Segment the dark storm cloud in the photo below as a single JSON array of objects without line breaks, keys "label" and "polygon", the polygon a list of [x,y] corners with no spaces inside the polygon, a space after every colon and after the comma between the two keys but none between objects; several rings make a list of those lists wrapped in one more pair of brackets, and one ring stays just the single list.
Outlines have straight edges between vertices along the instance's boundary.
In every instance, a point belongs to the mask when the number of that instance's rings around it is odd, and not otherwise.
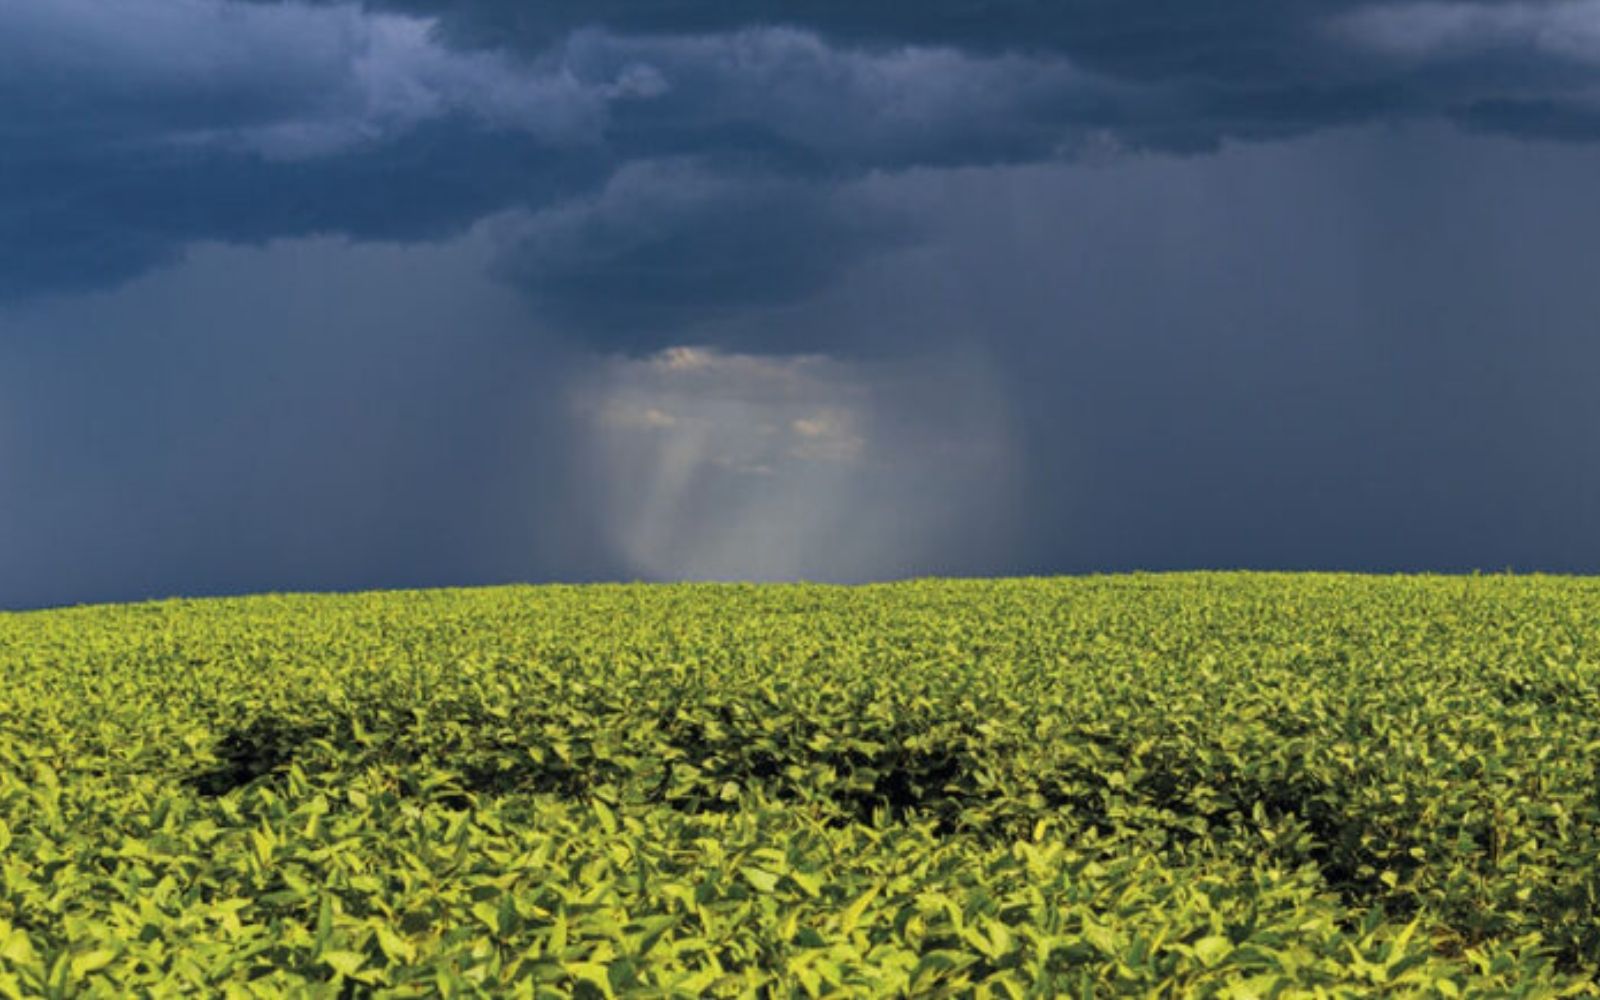
[{"label": "dark storm cloud", "polygon": [[440,36],[462,47],[543,52],[577,29],[594,28],[634,37],[718,36],[773,24],[809,31],[840,48],[887,52],[909,46],[951,49],[977,55],[1016,53],[1040,59],[1062,59],[1105,80],[1143,89],[1167,88],[1158,101],[1143,104],[1130,93],[1096,111],[1098,124],[1128,129],[1156,148],[1193,145],[1196,120],[1209,124],[1211,144],[1222,137],[1273,134],[1289,125],[1302,130],[1387,116],[1432,115],[1530,87],[1549,96],[1596,83],[1596,8],[1592,0],[1373,2],[1369,0],[1224,0],[1202,4],[1179,0],[1127,3],[1116,0],[938,0],[915,4],[860,4],[843,0],[657,3],[623,0],[523,4],[510,0],[364,0],[369,8],[402,10],[438,19]]},{"label": "dark storm cloud", "polygon": [[367,6],[439,17],[444,36],[459,45],[482,47],[514,46],[530,51],[542,50],[577,29],[600,26],[625,35],[709,35],[762,25],[803,27],[840,43],[880,48],[910,45],[949,47],[984,52],[1014,51],[1068,54],[1080,62],[1116,74],[1148,79],[1175,76],[1260,77],[1304,70],[1296,55],[1315,46],[1307,27],[1325,14],[1355,7],[1356,3],[1235,0],[1203,4],[1172,0],[1132,4],[1111,0],[936,0],[914,4],[855,3],[848,0],[765,0],[753,3],[695,0],[663,4],[642,0],[563,0],[534,5],[504,0],[470,0],[447,3],[434,0],[369,0]]},{"label": "dark storm cloud", "polygon": [[[962,2],[898,5],[841,3],[421,3],[342,4],[41,0],[0,9],[0,293],[11,297],[118,281],[177,258],[191,240],[242,242],[326,232],[368,239],[439,239],[499,210],[535,210],[598,191],[627,164],[689,158],[732,173],[723,220],[735,219],[753,168],[783,179],[801,207],[830,205],[829,186],[870,171],[1060,160],[1119,151],[1214,152],[1228,138],[1265,139],[1364,121],[1436,114],[1511,134],[1587,137],[1596,67],[1593,2],[1483,4]],[[797,280],[772,283],[775,303],[854,260],[855,229],[803,210],[786,213],[809,237],[788,241]],[[574,297],[549,294],[569,276],[533,286],[581,336],[623,334],[607,294],[597,301],[592,332]],[[685,226],[674,250],[658,238],[662,258],[692,266],[703,227]],[[730,307],[749,303],[755,282],[729,283]],[[747,243],[777,228],[747,214]],[[637,252],[639,237],[619,233],[618,262]]]},{"label": "dark storm cloud", "polygon": [[0,163],[0,298],[96,288],[130,278],[177,259],[187,245],[201,240],[254,244],[277,238],[322,234],[381,241],[432,241],[458,234],[476,220],[521,200],[537,204],[594,186],[593,163],[580,152],[558,157],[528,137],[488,133],[473,123],[457,120],[424,124],[386,144],[310,161],[275,162],[222,150],[177,151],[158,149],[109,150],[93,156],[18,155]]},{"label": "dark storm cloud", "polygon": [[952,49],[902,48],[877,52],[837,47],[811,32],[767,27],[706,36],[634,37],[594,29],[570,36],[560,47],[565,65],[580,78],[649,80],[648,99],[618,103],[609,109],[606,140],[622,160],[688,153],[708,158],[759,158],[775,169],[823,177],[920,165],[975,164],[1048,158],[1127,98],[1116,88],[1061,61],[1004,54],[976,55]]},{"label": "dark storm cloud", "polygon": [[[530,293],[537,308],[559,326],[590,331],[592,339],[624,349],[646,349],[672,340],[682,329],[753,308],[800,301],[825,287],[835,272],[852,267],[865,256],[907,241],[910,223],[866,199],[801,181],[709,171],[688,162],[654,162],[622,168],[600,194],[510,223],[503,230],[508,243],[497,270]],[[808,348],[849,349],[849,343],[830,343],[821,335]]]},{"label": "dark storm cloud", "polygon": [[[160,4],[131,0],[106,9],[72,0],[58,5],[16,5],[0,11],[0,76],[6,107],[0,142],[0,295],[14,298],[99,287],[174,261],[196,240],[242,243],[318,234],[405,241],[443,239],[496,212],[538,210],[619,184],[664,158],[698,162],[679,207],[665,190],[646,224],[667,230],[631,235],[615,218],[607,230],[622,242],[608,251],[594,229],[583,238],[590,259],[638,263],[653,239],[660,269],[700,267],[680,278],[713,313],[768,296],[776,304],[816,287],[881,239],[883,227],[836,212],[831,184],[870,169],[1047,157],[1070,145],[1108,95],[1093,81],[1064,64],[1012,57],[972,58],[955,51],[919,50],[873,54],[836,50],[808,33],[768,29],[708,38],[629,39],[604,32],[580,32],[529,58],[447,49],[430,38],[428,21],[341,6],[241,5],[215,0]],[[574,270],[533,275],[524,265],[539,255],[536,239],[501,270],[529,277],[530,287],[578,337],[631,336],[607,291],[586,315]],[[664,270],[655,293],[642,288],[633,314],[642,330],[678,328]],[[725,255],[734,246],[766,248],[772,274]],[[716,266],[743,266],[725,285],[712,281]]]},{"label": "dark storm cloud", "polygon": [[333,233],[361,239],[431,240],[459,232],[476,219],[519,200],[542,201],[593,185],[604,166],[586,144],[599,98],[556,76],[512,70],[502,58],[448,54],[426,39],[426,25],[399,18],[362,15],[350,8],[250,7],[209,0],[99,4],[66,1],[0,7],[0,294],[11,297],[104,285],[171,261],[192,241],[254,243],[278,237]]}]

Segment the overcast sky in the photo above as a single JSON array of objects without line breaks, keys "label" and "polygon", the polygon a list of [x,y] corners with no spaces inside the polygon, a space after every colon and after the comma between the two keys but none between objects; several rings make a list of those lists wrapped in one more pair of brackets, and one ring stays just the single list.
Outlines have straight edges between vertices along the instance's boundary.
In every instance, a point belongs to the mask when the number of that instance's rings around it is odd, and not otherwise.
[{"label": "overcast sky", "polygon": [[1319,0],[653,2],[649,0],[250,2],[243,0],[0,0],[0,608],[219,593],[600,579],[818,579],[1203,568],[1600,572],[1600,0],[1470,3]]}]

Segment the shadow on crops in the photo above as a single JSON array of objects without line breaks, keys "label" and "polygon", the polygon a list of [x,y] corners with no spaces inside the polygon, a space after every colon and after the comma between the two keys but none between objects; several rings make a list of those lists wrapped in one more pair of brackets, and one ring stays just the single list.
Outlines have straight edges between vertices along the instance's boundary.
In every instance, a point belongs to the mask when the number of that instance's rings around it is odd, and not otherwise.
[{"label": "shadow on crops", "polygon": [[[550,794],[580,800],[602,785],[632,791],[634,799],[691,813],[726,812],[739,808],[739,799],[727,790],[758,787],[779,801],[807,800],[829,808],[840,824],[933,817],[944,834],[966,829],[961,819],[980,803],[996,801],[1000,791],[971,788],[971,777],[983,768],[984,740],[970,727],[962,727],[941,745],[911,750],[896,734],[881,734],[879,739],[830,742],[820,726],[753,737],[727,726],[718,737],[698,721],[664,719],[653,752],[660,755],[654,774],[639,770],[630,758],[612,752],[582,733],[548,736],[561,720],[526,715],[515,724],[467,710],[443,722],[434,718],[426,727],[391,726],[350,716],[296,721],[266,713],[226,730],[213,749],[212,760],[188,773],[184,783],[203,796],[218,797],[283,773],[292,763],[311,773],[375,766],[424,764],[451,774],[454,780],[439,786],[456,806],[467,804],[461,793],[492,797],[516,794]],[[402,790],[425,795],[423,788],[402,782]]]},{"label": "shadow on crops", "polygon": [[[926,821],[937,835],[1006,843],[1028,837],[1038,819],[1053,818],[1071,831],[1140,836],[1158,851],[1268,858],[1288,870],[1310,863],[1354,913],[1380,906],[1391,915],[1408,915],[1422,902],[1409,886],[1454,872],[1489,890],[1458,895],[1465,912],[1439,915],[1484,934],[1502,933],[1484,920],[1537,920],[1543,914],[1565,961],[1600,946],[1597,934],[1569,918],[1592,911],[1594,876],[1557,867],[1515,899],[1499,897],[1498,845],[1511,830],[1498,828],[1490,787],[1457,789],[1445,798],[1390,796],[1396,778],[1378,756],[1337,766],[1305,749],[1309,735],[1302,719],[1266,720],[1257,745],[1223,746],[1204,733],[1165,734],[1085,727],[1033,740],[1022,726],[986,726],[931,714],[880,717],[839,709],[818,720],[759,706],[681,702],[648,718],[626,704],[504,709],[442,699],[400,711],[390,704],[305,718],[263,713],[226,729],[208,757],[185,780],[197,793],[214,797],[279,777],[293,764],[317,782],[340,782],[370,766],[387,767],[397,793],[461,810],[487,798],[540,794],[580,801],[600,791],[634,808],[669,808],[689,815],[742,809],[749,791],[800,807],[834,826]],[[1361,746],[1365,719],[1320,722]],[[1541,700],[1571,694],[1530,687],[1506,695]]]},{"label": "shadow on crops", "polygon": [[[513,720],[466,704],[427,721],[331,715],[319,720],[292,720],[266,713],[225,732],[214,749],[214,761],[190,774],[188,784],[202,795],[221,796],[297,764],[308,773],[348,772],[362,767],[399,765],[399,790],[462,809],[478,798],[540,793],[578,801],[602,787],[620,791],[624,800],[698,814],[740,809],[740,792],[757,789],[770,800],[803,804],[832,824],[928,821],[936,834],[1003,841],[1026,836],[1043,815],[1104,834],[1130,830],[1159,831],[1160,841],[1183,848],[1252,836],[1252,816],[1307,834],[1298,847],[1280,848],[1287,864],[1315,863],[1331,887],[1354,906],[1393,896],[1380,878],[1384,871],[1403,877],[1422,862],[1412,855],[1416,815],[1353,808],[1345,790],[1293,769],[1275,773],[1203,764],[1179,746],[1138,749],[1114,735],[1086,730],[1076,735],[1078,752],[1032,771],[1021,766],[1027,747],[997,740],[970,722],[908,719],[841,735],[835,727],[796,718],[776,730],[743,723],[724,708],[665,713],[632,752],[598,738],[610,724],[602,716],[580,730],[563,718],[526,713]],[[450,780],[422,785],[412,776],[443,772]],[[1117,768],[1138,755],[1140,766],[1125,777]]]},{"label": "shadow on crops", "polygon": [[[671,808],[691,815],[741,809],[746,791],[797,805],[835,825],[928,822],[936,834],[1002,842],[1028,837],[1039,818],[1052,817],[1074,830],[1149,835],[1155,850],[1268,857],[1287,869],[1311,863],[1354,913],[1378,905],[1395,917],[1417,910],[1413,875],[1464,870],[1495,883],[1496,830],[1486,811],[1473,811],[1443,825],[1421,797],[1397,801],[1377,793],[1391,779],[1381,761],[1359,762],[1343,773],[1292,756],[1197,745],[1193,737],[1139,741],[1114,731],[1086,729],[1052,741],[1047,757],[1021,735],[1008,742],[968,721],[927,718],[861,720],[843,733],[837,717],[825,722],[790,716],[777,725],[755,712],[737,716],[722,706],[686,706],[665,711],[649,726],[622,707],[567,714],[493,711],[472,704],[431,705],[428,714],[333,714],[310,720],[262,714],[224,732],[209,761],[186,779],[200,795],[221,796],[297,766],[315,780],[337,782],[367,766],[389,767],[399,793],[465,809],[477,799],[534,794],[581,800],[603,788],[626,805]],[[1540,882],[1526,901],[1471,899],[1478,914],[1509,906],[1525,914],[1579,912],[1593,888],[1556,874]]]},{"label": "shadow on crops", "polygon": [[219,796],[244,786],[287,765],[307,742],[327,735],[321,726],[292,723],[269,715],[255,718],[242,727],[226,733],[214,749],[215,764],[197,770],[188,777],[188,784],[202,795]]}]

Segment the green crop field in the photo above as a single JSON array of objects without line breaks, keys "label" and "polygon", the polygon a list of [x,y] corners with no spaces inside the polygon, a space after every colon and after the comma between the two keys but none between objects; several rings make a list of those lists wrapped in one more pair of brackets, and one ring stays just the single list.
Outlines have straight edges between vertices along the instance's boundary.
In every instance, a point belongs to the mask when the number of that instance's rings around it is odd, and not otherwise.
[{"label": "green crop field", "polygon": [[1594,995],[1600,952],[1600,581],[1562,578],[1187,574],[1046,580],[926,581],[858,587],[721,585],[538,587],[165,602],[0,615],[0,995],[21,996],[1442,996]]}]

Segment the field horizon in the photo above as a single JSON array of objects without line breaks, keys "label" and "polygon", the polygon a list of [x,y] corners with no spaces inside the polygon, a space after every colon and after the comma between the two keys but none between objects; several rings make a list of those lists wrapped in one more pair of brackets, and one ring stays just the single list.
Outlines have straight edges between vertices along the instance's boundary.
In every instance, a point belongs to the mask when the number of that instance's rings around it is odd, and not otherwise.
[{"label": "field horizon", "polygon": [[164,605],[248,601],[256,599],[354,598],[363,596],[445,594],[469,595],[500,591],[686,587],[705,588],[811,588],[860,590],[933,583],[1026,583],[1154,578],[1215,577],[1276,579],[1308,578],[1390,580],[1439,580],[1491,578],[1540,579],[1571,581],[1600,580],[1600,573],[1508,569],[1456,571],[1409,570],[1264,569],[1221,569],[1116,570],[1076,573],[973,575],[920,574],[861,581],[837,581],[798,579],[747,579],[659,580],[646,579],[518,581],[477,584],[454,584],[336,589],[268,589],[142,597],[125,600],[95,600],[0,609],[0,616]]}]

